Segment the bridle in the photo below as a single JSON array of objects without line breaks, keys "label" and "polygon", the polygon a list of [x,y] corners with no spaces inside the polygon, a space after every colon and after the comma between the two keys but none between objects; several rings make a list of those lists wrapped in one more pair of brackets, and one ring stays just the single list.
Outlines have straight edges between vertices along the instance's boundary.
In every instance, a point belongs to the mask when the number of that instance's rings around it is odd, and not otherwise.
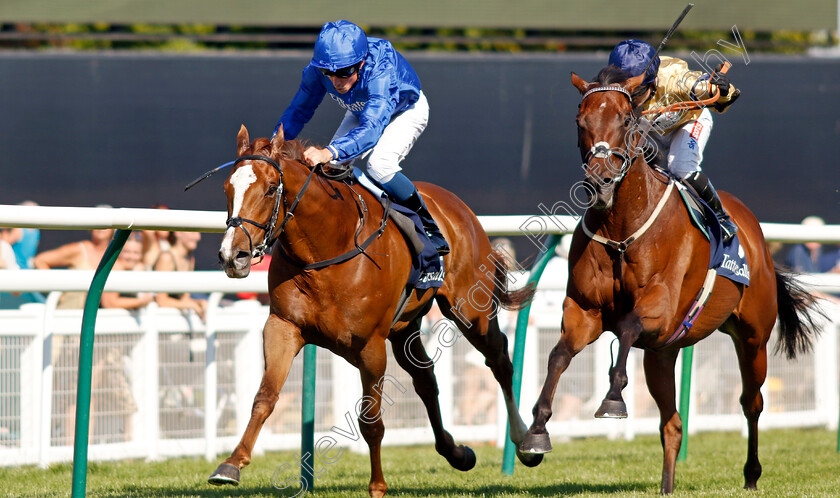
[{"label": "bridle", "polygon": [[[263,224],[240,216],[229,218],[226,222],[226,226],[242,229],[248,238],[252,258],[263,257],[283,232],[288,222],[294,218],[294,211],[308,187],[313,177],[320,169],[322,175],[332,180],[341,181],[352,175],[352,167],[340,171],[336,174],[329,174],[324,172],[321,163],[311,169],[307,178],[290,206],[286,207],[286,200],[283,194],[283,171],[279,164],[269,157],[261,155],[244,155],[231,162],[234,166],[240,162],[251,160],[264,161],[276,169],[280,175],[280,181],[275,196],[275,201],[271,215],[268,221]],[[385,199],[383,203],[383,215],[378,228],[360,244],[358,238],[365,224],[367,208],[362,197],[356,192],[357,204],[359,208],[360,223],[354,236],[354,248],[338,256],[325,260],[306,264],[295,261],[280,247],[279,252],[288,262],[305,270],[318,269],[347,261],[360,254],[364,254],[370,258],[364,251],[372,242],[381,236],[385,229],[391,208],[391,199]],[[264,231],[265,235],[261,243],[255,246],[249,232],[244,228],[243,223],[248,223]],[[285,215],[280,224],[276,226],[282,197]]]},{"label": "bridle", "polygon": [[[614,147],[609,147],[608,142],[597,142],[584,156],[582,165],[588,177],[590,174],[590,164],[593,158],[609,159],[612,155],[620,158],[622,166],[615,171],[609,166],[610,171],[616,175],[612,178],[612,183],[617,184],[621,182],[629,170],[634,158],[638,153],[638,144],[643,143],[647,133],[645,132],[636,143],[632,145],[634,153],[632,155],[625,149]],[[608,85],[591,89],[584,93],[581,99],[581,104],[590,95],[597,92],[612,91],[620,92],[627,97],[632,106],[632,97],[629,91],[622,87],[613,85]],[[631,130],[636,128],[640,120],[639,116],[634,113],[633,124]]]},{"label": "bridle", "polygon": [[[279,164],[271,158],[263,155],[245,155],[237,158],[233,163],[234,168],[240,162],[251,160],[256,160],[265,162],[272,166],[280,175],[280,180],[275,195],[275,200],[272,212],[269,219],[266,223],[261,223],[240,216],[228,218],[225,225],[229,228],[241,228],[248,238],[252,258],[263,257],[283,231],[286,225],[294,216],[293,212],[310,182],[318,167],[313,168],[291,205],[287,207],[285,197],[283,193],[283,172]],[[264,238],[259,244],[254,245],[250,233],[244,228],[243,223],[248,223],[264,231]],[[280,225],[276,226],[279,214],[281,198],[284,206],[285,215]]]},{"label": "bridle", "polygon": [[[622,241],[615,241],[599,235],[590,229],[586,224],[585,219],[581,218],[580,226],[585,234],[591,239],[615,250],[618,255],[617,265],[619,281],[621,277],[621,267],[625,252],[630,244],[636,240],[650,228],[667,202],[675,183],[668,177],[668,184],[662,196],[651,214],[643,225],[631,235]],[[585,157],[584,168],[589,176],[589,163],[593,157],[607,158],[611,155],[616,155],[622,158],[623,163],[618,175],[613,181],[615,186],[623,179],[640,150],[640,144],[644,144],[651,127],[646,127],[634,144],[630,144],[634,150],[632,156],[624,149],[607,148],[605,141],[596,143]],[[625,88],[610,85],[592,89],[584,93],[581,102],[592,93],[603,91],[617,91],[625,95],[632,105],[632,96]],[[634,125],[638,126],[641,117],[634,112]]]}]

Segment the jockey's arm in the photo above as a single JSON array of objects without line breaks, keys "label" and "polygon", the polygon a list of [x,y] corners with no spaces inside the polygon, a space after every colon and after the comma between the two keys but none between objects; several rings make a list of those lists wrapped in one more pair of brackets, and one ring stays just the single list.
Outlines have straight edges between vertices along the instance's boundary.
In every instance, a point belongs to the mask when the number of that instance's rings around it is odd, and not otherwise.
[{"label": "jockey's arm", "polygon": [[[701,71],[691,71],[684,60],[663,56],[660,70],[657,76],[657,97],[665,106],[679,101],[688,102],[709,99],[715,92],[715,85],[710,83],[710,75]],[[725,79],[728,84],[728,91],[722,91],[718,101],[710,108],[722,114],[740,95],[740,91]]]},{"label": "jockey's arm", "polygon": [[283,114],[275,127],[273,134],[276,134],[281,124],[283,125],[284,137],[288,140],[294,140],[312,116],[326,94],[326,90],[321,81],[317,68],[308,65],[304,70],[300,86],[292,101]]}]

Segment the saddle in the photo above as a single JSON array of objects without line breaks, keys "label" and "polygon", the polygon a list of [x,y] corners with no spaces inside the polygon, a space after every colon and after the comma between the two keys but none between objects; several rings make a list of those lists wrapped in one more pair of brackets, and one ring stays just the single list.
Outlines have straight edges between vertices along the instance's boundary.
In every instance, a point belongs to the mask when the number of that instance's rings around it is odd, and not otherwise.
[{"label": "saddle", "polygon": [[437,251],[427,235],[419,216],[412,210],[396,203],[371,179],[361,169],[353,167],[352,179],[370,192],[385,206],[389,205],[388,215],[405,239],[412,255],[412,270],[408,281],[408,285],[418,289],[438,288],[442,285],[445,273],[442,256],[438,255]]}]

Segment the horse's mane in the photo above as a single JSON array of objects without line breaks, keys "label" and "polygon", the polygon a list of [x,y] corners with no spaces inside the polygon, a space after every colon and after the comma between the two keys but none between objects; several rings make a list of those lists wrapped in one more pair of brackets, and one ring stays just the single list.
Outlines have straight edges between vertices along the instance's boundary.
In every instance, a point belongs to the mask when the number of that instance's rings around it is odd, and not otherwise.
[{"label": "horse's mane", "polygon": [[603,86],[614,84],[621,83],[631,78],[631,75],[618,67],[613,65],[609,65],[601,69],[592,82],[596,82]]},{"label": "horse's mane", "polygon": [[[286,140],[281,147],[281,159],[303,161],[303,152],[307,144],[297,140]],[[258,154],[269,155],[271,147],[269,138],[257,138],[252,142],[251,147],[254,154]]]},{"label": "horse's mane", "polygon": [[[622,83],[633,77],[630,74],[616,66],[610,65],[601,69],[592,82],[596,82],[603,86]],[[649,83],[648,85],[638,85],[631,95],[633,101],[637,102],[640,97],[645,93],[649,86],[653,85],[653,83]],[[652,95],[656,90],[652,88]]]}]

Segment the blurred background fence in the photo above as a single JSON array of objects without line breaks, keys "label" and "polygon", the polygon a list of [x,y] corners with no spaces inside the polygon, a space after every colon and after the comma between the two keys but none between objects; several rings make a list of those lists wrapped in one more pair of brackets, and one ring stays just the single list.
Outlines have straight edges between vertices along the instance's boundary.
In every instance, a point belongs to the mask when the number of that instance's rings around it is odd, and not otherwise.
[{"label": "blurred background fence", "polygon": [[[250,407],[262,374],[261,330],[269,309],[255,301],[241,301],[211,308],[204,322],[195,315],[151,305],[138,312],[108,309],[99,311],[94,356],[90,442],[91,460],[201,455],[209,459],[234,447],[250,415]],[[17,310],[0,310],[0,465],[47,464],[72,460],[79,335],[82,311],[55,309],[59,293],[51,293],[46,304],[28,304]],[[626,437],[658,433],[658,410],[646,390],[640,352],[632,351],[629,362],[630,383],[624,391],[631,415],[625,420],[595,420],[592,416],[608,387],[610,333],[575,358],[560,380],[549,430],[554,438],[589,436]],[[826,309],[832,319],[813,350],[792,362],[776,355],[770,358],[761,427],[837,427],[840,307],[829,305]],[[444,348],[427,321],[423,339],[432,358],[438,348],[443,352],[435,365],[444,420],[457,440],[502,443],[506,419],[497,386],[482,359],[464,339]],[[696,345],[691,397],[690,432],[746,429],[739,402],[740,376],[732,343],[725,335],[718,333]],[[358,434],[355,403],[362,397],[357,369],[326,350],[317,350],[316,439],[334,427]],[[548,353],[559,338],[563,284],[552,278],[543,282],[531,310],[532,323],[528,331],[521,408],[526,422],[544,378]],[[394,381],[384,383],[383,419],[386,427],[384,444],[396,445],[434,442],[424,411],[408,377],[389,355],[387,374]],[[300,448],[301,359],[297,358],[275,409],[259,437],[257,451]],[[339,438],[339,444],[360,451],[367,451],[362,439]],[[502,323],[512,337],[515,316],[502,314]],[[222,293],[211,294],[211,304],[219,304]]]}]

